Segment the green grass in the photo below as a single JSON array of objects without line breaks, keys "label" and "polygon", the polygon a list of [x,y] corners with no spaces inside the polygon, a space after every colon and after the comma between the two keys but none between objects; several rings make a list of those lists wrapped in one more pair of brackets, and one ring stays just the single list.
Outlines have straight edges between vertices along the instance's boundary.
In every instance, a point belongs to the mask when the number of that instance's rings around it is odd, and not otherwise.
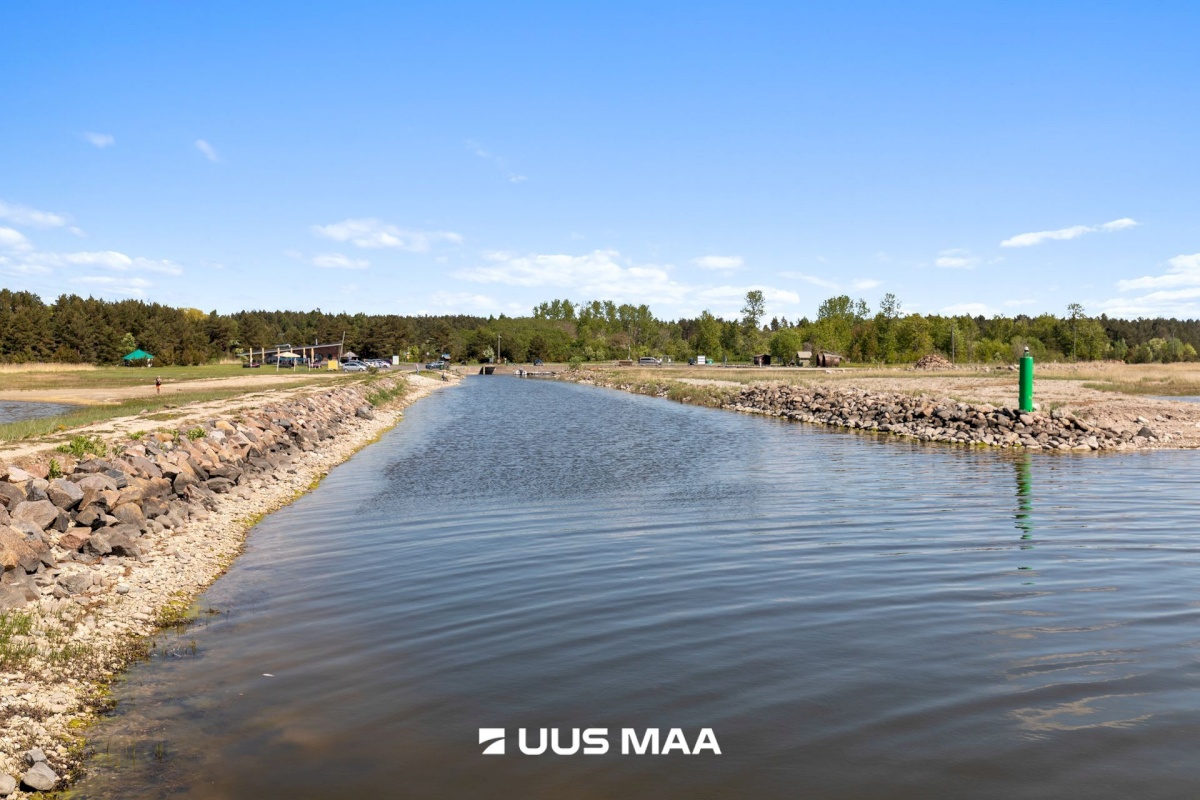
[{"label": "green grass", "polygon": [[81,460],[87,455],[93,455],[101,457],[107,455],[107,445],[97,436],[76,435],[67,443],[56,448],[58,452],[74,456],[77,460]]},{"label": "green grass", "polygon": [[36,646],[29,642],[15,642],[13,638],[30,636],[34,626],[33,615],[23,612],[9,611],[0,613],[0,671],[8,671],[17,669],[25,664],[36,653]]},{"label": "green grass", "polygon": [[[143,410],[159,413],[168,406],[180,406],[184,404],[222,400],[263,391],[263,387],[216,389],[177,393],[167,396],[129,400],[109,405],[80,407],[62,415],[0,424],[0,442],[15,441],[45,436],[123,416],[136,416]],[[150,419],[170,419],[185,415],[188,409],[180,408],[173,414],[156,414]],[[305,385],[304,381],[293,382],[272,388],[294,388]]]},{"label": "green grass", "polygon": [[1148,377],[1135,381],[1121,381],[1115,380],[1091,382],[1084,382],[1083,387],[1102,391],[1139,395],[1174,396],[1200,396],[1200,382],[1170,377]]},{"label": "green grass", "polygon": [[394,383],[390,388],[375,385],[375,382],[368,384],[367,402],[374,407],[380,407],[396,399],[404,396],[408,389],[407,382],[398,377],[393,379]]}]

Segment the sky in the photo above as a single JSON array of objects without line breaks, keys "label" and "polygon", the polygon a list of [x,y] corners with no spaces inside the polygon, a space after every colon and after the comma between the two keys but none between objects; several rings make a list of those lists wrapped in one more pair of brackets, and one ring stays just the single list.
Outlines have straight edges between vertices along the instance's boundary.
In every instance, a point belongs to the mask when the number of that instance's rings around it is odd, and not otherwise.
[{"label": "sky", "polygon": [[253,308],[413,314],[523,314],[550,298],[646,303],[661,319],[712,313],[736,318],[748,289],[764,291],[768,316],[813,317],[824,298],[845,293],[875,306],[886,292],[898,296],[906,313],[1060,314],[1077,302],[1091,315],[1200,317],[1200,47],[1200,3],[742,3],[305,2],[97,3],[8,0],[0,13],[0,285],[53,299],[63,293],[143,300],[224,312]]}]

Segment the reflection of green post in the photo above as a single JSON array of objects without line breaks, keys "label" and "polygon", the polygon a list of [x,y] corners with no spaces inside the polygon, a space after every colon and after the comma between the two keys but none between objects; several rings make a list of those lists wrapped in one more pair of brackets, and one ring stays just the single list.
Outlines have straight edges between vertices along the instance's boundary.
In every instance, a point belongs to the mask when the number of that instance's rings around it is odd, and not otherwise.
[{"label": "reflection of green post", "polygon": [[1033,412],[1033,383],[1034,363],[1028,347],[1025,347],[1024,354],[1020,361],[1019,384],[1019,409],[1023,412]]},{"label": "reflection of green post", "polygon": [[1017,479],[1017,498],[1018,508],[1015,515],[1017,528],[1022,531],[1021,540],[1031,540],[1034,528],[1032,520],[1032,491],[1031,458],[1029,454],[1024,454],[1023,458],[1016,463]]}]

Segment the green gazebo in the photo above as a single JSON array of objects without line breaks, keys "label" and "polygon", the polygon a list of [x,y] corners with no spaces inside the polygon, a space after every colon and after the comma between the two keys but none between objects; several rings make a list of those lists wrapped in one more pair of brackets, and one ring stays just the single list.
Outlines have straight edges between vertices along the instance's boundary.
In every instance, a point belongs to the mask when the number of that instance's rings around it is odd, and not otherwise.
[{"label": "green gazebo", "polygon": [[137,349],[123,357],[124,366],[133,366],[136,362],[145,361],[148,367],[153,360],[153,356],[141,349]]}]

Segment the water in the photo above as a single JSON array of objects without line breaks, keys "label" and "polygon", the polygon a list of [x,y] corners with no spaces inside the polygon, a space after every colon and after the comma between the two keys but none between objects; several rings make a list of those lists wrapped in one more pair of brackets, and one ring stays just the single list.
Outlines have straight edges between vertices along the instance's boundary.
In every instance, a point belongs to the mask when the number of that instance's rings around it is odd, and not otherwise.
[{"label": "water", "polygon": [[[80,796],[136,798],[731,798],[1180,798],[1200,791],[1195,745],[1200,729],[1200,559],[1194,453],[1038,456],[958,449],[848,434],[591,388],[504,378],[477,378],[414,406],[399,429],[333,472],[318,490],[259,524],[242,559],[202,599],[221,613],[165,643],[172,656],[135,667],[117,690],[118,712],[90,734],[100,754]],[[616,751],[621,728],[713,728],[723,755],[515,755],[517,727],[605,727]],[[508,728],[508,756],[481,756],[479,727]]]},{"label": "water", "polygon": [[70,405],[51,403],[0,400],[0,424],[61,415],[71,412],[75,407]]}]

